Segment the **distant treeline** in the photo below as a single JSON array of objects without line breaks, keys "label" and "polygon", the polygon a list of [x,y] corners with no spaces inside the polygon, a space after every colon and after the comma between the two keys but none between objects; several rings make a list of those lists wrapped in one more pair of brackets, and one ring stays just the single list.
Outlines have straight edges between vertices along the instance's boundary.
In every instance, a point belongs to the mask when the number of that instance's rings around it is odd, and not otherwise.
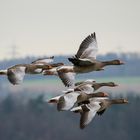
[{"label": "distant treeline", "polygon": [[58,112],[55,106],[51,106],[43,101],[44,95],[39,95],[38,97],[29,100],[25,103],[22,99],[18,99],[9,94],[9,96],[0,102],[0,139],[3,140],[79,140],[77,139],[84,140],[101,140],[105,139],[112,140],[134,140],[139,139],[140,135],[139,131],[140,129],[140,120],[139,122],[140,114],[139,108],[140,104],[140,97],[129,96],[128,99],[130,103],[126,105],[115,105],[110,108],[101,116],[96,116],[93,121],[89,126],[83,130],[79,130],[79,114],[75,114],[69,111],[65,112]]},{"label": "distant treeline", "polygon": [[[123,53],[119,54],[111,53],[109,53],[105,55],[98,55],[97,59],[100,60],[104,61],[108,60],[119,59],[124,61],[125,63],[125,65],[117,66],[110,66],[106,67],[104,71],[97,72],[93,72],[86,74],[81,74],[80,77],[84,76],[84,78],[87,78],[92,76],[96,78],[97,77],[101,77],[124,76],[140,76],[140,58],[139,54],[135,53],[131,53],[127,54]],[[4,69],[8,67],[16,64],[25,63],[30,63],[34,60],[38,58],[35,57],[28,57],[24,58],[9,60],[4,60],[0,62],[0,69]],[[67,58],[72,56],[55,56],[54,62],[62,62],[66,64],[67,65],[71,65]],[[33,78],[38,78],[38,76],[32,76],[34,77],[30,77],[30,79]],[[44,57],[46,56],[42,56],[40,57]]]}]

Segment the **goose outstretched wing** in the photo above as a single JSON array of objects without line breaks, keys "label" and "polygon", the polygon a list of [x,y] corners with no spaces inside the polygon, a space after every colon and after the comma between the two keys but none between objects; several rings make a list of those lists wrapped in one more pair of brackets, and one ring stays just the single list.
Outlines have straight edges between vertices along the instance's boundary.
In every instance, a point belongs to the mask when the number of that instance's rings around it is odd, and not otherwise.
[{"label": "goose outstretched wing", "polygon": [[99,102],[95,102],[95,103],[91,105],[92,104],[83,105],[82,108],[83,112],[81,113],[80,124],[80,128],[83,129],[90,123],[95,116],[97,112],[100,108]]},{"label": "goose outstretched wing", "polygon": [[96,36],[95,31],[94,33],[85,38],[82,42],[76,55],[74,56],[77,58],[82,58],[80,59],[85,58],[95,58],[96,60],[96,54],[98,50],[96,38]]},{"label": "goose outstretched wing", "polygon": [[53,62],[54,56],[50,57],[42,58],[40,58],[30,63],[35,64],[45,64],[43,65]]}]

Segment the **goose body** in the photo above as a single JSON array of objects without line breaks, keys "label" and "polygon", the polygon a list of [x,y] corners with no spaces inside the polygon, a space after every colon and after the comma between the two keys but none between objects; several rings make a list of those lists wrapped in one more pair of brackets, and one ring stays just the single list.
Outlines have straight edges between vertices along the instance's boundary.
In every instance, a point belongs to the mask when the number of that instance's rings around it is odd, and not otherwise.
[{"label": "goose body", "polygon": [[54,75],[58,76],[57,69],[56,71],[57,67],[54,67],[54,68],[47,70],[45,70],[41,73],[44,75]]}]

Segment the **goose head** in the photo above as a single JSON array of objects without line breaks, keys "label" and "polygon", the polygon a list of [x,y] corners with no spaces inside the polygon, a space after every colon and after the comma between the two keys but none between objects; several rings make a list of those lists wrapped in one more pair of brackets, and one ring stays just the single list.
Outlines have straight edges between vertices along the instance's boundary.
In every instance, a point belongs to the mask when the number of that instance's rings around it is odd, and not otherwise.
[{"label": "goose head", "polygon": [[112,65],[121,65],[125,64],[123,61],[119,60],[113,60],[112,63]]},{"label": "goose head", "polygon": [[114,99],[109,101],[111,101],[111,104],[127,104],[128,102],[128,100],[126,99]]},{"label": "goose head", "polygon": [[129,103],[127,99],[122,99],[122,101],[124,104],[127,103],[125,104]]},{"label": "goose head", "polygon": [[112,87],[119,86],[113,82],[109,82],[108,84],[107,82],[108,86]]},{"label": "goose head", "polygon": [[57,105],[58,101],[57,99],[50,99],[50,100],[46,102],[51,103],[56,103]]}]

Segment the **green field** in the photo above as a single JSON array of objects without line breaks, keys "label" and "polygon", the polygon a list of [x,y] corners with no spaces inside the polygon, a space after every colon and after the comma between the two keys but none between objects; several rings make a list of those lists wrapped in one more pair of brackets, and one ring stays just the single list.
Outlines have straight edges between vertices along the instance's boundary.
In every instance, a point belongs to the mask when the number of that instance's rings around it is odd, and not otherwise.
[{"label": "green field", "polygon": [[[110,78],[106,77],[104,78],[96,78],[95,80],[98,82],[110,82],[110,81],[122,84],[140,84],[140,77],[108,77]],[[25,80],[24,83],[26,85],[36,85],[34,84],[42,85],[47,84],[45,83],[56,85],[60,83],[61,83],[61,81],[58,77],[54,78],[48,78],[48,77],[43,79],[41,78],[42,79],[32,80]],[[76,79],[76,81],[81,81],[86,79]]]}]

